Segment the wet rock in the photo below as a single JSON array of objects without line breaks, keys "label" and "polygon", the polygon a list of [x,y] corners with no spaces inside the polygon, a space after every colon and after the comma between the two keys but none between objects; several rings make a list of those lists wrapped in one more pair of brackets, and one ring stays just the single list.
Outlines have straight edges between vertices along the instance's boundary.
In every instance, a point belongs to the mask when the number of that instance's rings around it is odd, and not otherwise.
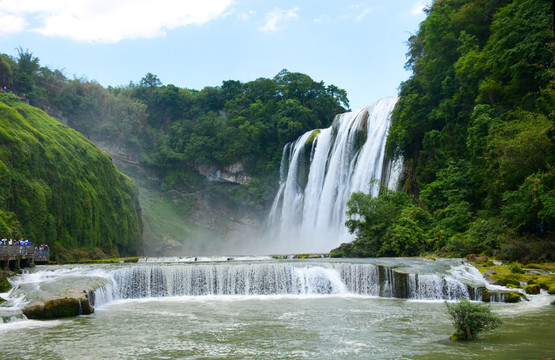
[{"label": "wet rock", "polygon": [[491,279],[491,275],[493,275],[497,274],[497,272],[493,270],[488,270],[482,274],[485,280],[489,283],[493,285],[499,285],[499,284],[496,279]]},{"label": "wet rock", "polygon": [[88,315],[94,313],[94,308],[90,303],[85,291],[76,289],[72,289],[60,295],[70,295],[68,296],[51,299],[32,305],[28,306],[23,309],[23,314],[29,319],[33,319],[44,320],[76,316],[81,315]]},{"label": "wet rock", "polygon": [[528,301],[528,298],[523,294],[519,292],[514,291],[496,290],[484,289],[482,296],[482,302],[498,302],[513,303],[517,303],[521,301]]},{"label": "wet rock", "polygon": [[540,285],[536,284],[530,284],[532,285],[525,286],[524,289],[526,293],[531,295],[535,295],[539,294],[541,289]]}]

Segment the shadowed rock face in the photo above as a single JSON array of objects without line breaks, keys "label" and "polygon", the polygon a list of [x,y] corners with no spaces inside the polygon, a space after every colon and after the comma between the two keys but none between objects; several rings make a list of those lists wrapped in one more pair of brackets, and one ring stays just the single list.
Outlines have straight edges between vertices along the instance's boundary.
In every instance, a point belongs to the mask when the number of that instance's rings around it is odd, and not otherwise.
[{"label": "shadowed rock face", "polygon": [[88,315],[94,313],[94,308],[89,301],[85,290],[72,289],[60,295],[65,297],[63,297],[47,300],[37,304],[28,306],[23,309],[23,314],[29,319],[45,320],[59,318],[69,317],[81,315]]},{"label": "shadowed rock face", "polygon": [[248,183],[252,178],[245,172],[243,164],[240,161],[235,163],[221,166],[211,165],[200,165],[196,166],[197,171],[204,176],[210,181],[229,182],[229,183],[244,184]]}]

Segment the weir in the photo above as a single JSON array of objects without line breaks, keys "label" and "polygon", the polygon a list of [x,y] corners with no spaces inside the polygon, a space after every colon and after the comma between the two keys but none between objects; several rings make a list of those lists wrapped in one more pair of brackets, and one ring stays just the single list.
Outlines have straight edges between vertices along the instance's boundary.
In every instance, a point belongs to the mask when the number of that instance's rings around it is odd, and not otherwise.
[{"label": "weir", "polygon": [[346,204],[353,192],[361,192],[378,196],[381,182],[392,189],[396,189],[401,167],[399,162],[393,162],[385,156],[385,145],[390,122],[391,113],[397,101],[397,97],[390,97],[355,111],[337,115],[331,127],[307,132],[294,142],[286,145],[283,151],[280,173],[280,188],[274,200],[269,217],[270,231],[277,243],[282,243],[284,248],[296,249],[293,251],[326,252],[342,243],[353,239],[344,225],[345,221]]},{"label": "weir", "polygon": [[434,300],[455,300],[461,298],[472,300],[481,300],[481,292],[477,286],[469,285],[453,278],[449,275],[404,273],[390,266],[364,263],[302,262],[266,263],[150,265],[125,267],[111,272],[111,281],[106,285],[89,294],[89,299],[94,306],[101,306],[116,300],[178,296],[237,295],[361,295],[392,298]]}]

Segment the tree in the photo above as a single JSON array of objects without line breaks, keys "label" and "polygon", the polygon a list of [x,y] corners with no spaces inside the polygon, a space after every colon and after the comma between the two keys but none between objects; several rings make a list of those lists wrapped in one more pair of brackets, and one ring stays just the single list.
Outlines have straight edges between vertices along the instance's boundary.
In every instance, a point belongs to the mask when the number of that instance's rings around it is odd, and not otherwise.
[{"label": "tree", "polygon": [[490,306],[470,302],[469,300],[461,299],[456,303],[451,304],[445,301],[448,314],[452,317],[452,321],[456,331],[451,337],[452,340],[473,340],[481,333],[485,331],[492,330],[503,324],[503,323],[499,316],[491,312]]},{"label": "tree", "polygon": [[140,86],[141,86],[153,89],[162,85],[162,83],[159,78],[155,75],[149,72],[142,78],[140,82]]},{"label": "tree", "polygon": [[14,75],[14,84],[17,91],[21,93],[27,93],[32,92],[35,81],[36,74],[40,68],[39,59],[35,57],[28,50],[24,51],[21,47],[18,50],[17,72]]},{"label": "tree", "polygon": [[6,87],[6,89],[11,89],[13,85],[13,73],[12,68],[10,65],[10,59],[6,56],[0,55],[0,87],[3,91],[4,87]]}]

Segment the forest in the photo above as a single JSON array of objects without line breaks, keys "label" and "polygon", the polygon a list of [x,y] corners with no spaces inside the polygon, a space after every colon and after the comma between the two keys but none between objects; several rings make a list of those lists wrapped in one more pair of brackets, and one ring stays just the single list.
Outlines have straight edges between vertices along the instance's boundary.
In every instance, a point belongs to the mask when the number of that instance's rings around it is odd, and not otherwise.
[{"label": "forest", "polygon": [[399,101],[393,113],[387,148],[391,155],[405,159],[406,171],[403,187],[404,192],[394,193],[385,189],[377,199],[358,193],[350,199],[347,225],[350,231],[357,234],[357,240],[334,250],[333,256],[410,256],[435,253],[464,256],[470,253],[493,255],[509,260],[554,259],[555,238],[555,50],[552,1],[544,0],[436,0],[427,11],[427,18],[421,24],[417,33],[409,38],[406,67],[414,74],[401,85]]}]

